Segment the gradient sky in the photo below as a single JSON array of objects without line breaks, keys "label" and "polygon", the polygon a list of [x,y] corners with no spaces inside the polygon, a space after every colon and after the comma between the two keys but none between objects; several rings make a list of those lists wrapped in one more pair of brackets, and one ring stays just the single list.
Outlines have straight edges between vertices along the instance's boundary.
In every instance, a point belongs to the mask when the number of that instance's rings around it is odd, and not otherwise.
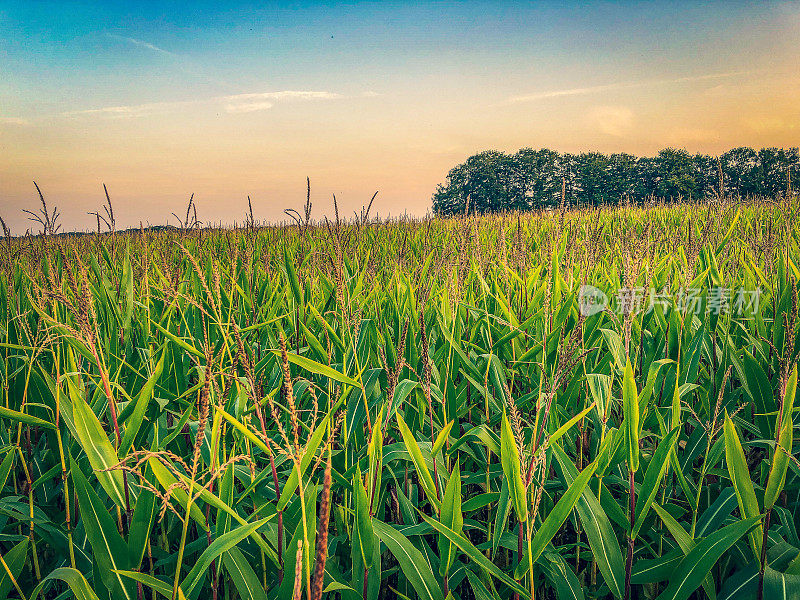
[{"label": "gradient sky", "polygon": [[166,223],[172,210],[180,214],[193,191],[201,220],[230,223],[242,220],[250,194],[257,219],[279,221],[284,208],[303,205],[306,175],[311,177],[315,217],[331,213],[334,192],[343,213],[352,214],[380,190],[373,209],[382,214],[426,214],[436,184],[443,181],[450,168],[478,150],[549,147],[561,151],[622,151],[649,155],[668,145],[715,154],[736,146],[800,146],[800,2],[553,3],[469,2],[395,3],[328,2],[274,3],[259,8],[222,1],[94,3],[0,1],[0,214],[18,235],[30,226],[20,209],[36,207],[35,178],[50,202],[59,205],[66,229],[90,229],[103,198],[102,182],[110,189],[119,227]]}]

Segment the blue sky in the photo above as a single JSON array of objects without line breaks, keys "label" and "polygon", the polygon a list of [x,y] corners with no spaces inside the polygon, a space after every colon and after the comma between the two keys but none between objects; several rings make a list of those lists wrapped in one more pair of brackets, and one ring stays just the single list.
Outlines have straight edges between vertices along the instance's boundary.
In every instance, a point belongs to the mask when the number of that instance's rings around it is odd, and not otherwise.
[{"label": "blue sky", "polygon": [[562,151],[624,151],[647,154],[667,145],[714,153],[738,145],[798,145],[800,113],[796,100],[800,85],[800,5],[795,2],[568,3],[452,2],[420,3],[271,3],[261,8],[226,2],[78,3],[0,2],[0,187],[0,215],[18,231],[26,226],[20,210],[35,200],[33,178],[63,210],[68,227],[91,227],[89,212],[102,201],[102,181],[108,184],[124,224],[161,223],[194,191],[200,213],[213,222],[240,220],[249,194],[261,219],[280,219],[283,208],[303,203],[305,176],[310,175],[319,210],[328,210],[332,192],[350,209],[356,209],[380,188],[376,206],[380,212],[425,214],[434,188],[453,166],[477,150],[548,146]]}]

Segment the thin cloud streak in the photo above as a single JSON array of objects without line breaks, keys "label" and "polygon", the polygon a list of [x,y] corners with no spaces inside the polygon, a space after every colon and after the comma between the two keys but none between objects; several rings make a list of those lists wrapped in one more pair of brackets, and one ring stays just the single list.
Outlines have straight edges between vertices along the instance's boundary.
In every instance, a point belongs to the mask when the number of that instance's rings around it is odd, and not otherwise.
[{"label": "thin cloud streak", "polygon": [[638,82],[629,82],[549,91],[524,95],[513,96],[508,99],[507,103],[521,103],[563,97],[587,95],[610,91],[640,88],[655,86],[731,78],[752,73],[749,71],[735,71],[737,72],[719,73],[670,79],[653,80]]},{"label": "thin cloud streak", "polygon": [[259,99],[270,100],[301,100],[322,99],[326,100],[339,99],[345,97],[339,94],[325,91],[299,91],[287,90],[283,91],[258,93],[249,93],[233,95],[222,97],[226,100],[230,101]]},{"label": "thin cloud streak", "polygon": [[341,94],[325,91],[307,91],[285,90],[285,91],[254,93],[249,93],[226,96],[222,99],[228,102],[224,110],[230,113],[246,113],[267,110],[273,107],[273,102],[285,102],[319,100],[334,100],[344,98]]},{"label": "thin cloud streak", "polygon": [[145,41],[130,37],[110,33],[106,33],[107,36],[111,38],[129,43],[133,45],[151,50],[158,53],[177,58],[179,55],[164,49]]},{"label": "thin cloud streak", "polygon": [[344,95],[327,91],[312,91],[284,90],[271,92],[247,93],[209,98],[204,100],[144,103],[135,105],[123,105],[64,112],[59,116],[66,117],[74,117],[96,115],[100,115],[112,118],[122,118],[141,117],[183,108],[193,105],[224,105],[224,110],[229,113],[246,113],[267,110],[273,108],[276,103],[289,103],[297,101],[320,100],[324,101],[344,99]]},{"label": "thin cloud streak", "polygon": [[250,102],[238,104],[229,104],[225,106],[226,112],[234,114],[237,113],[247,113],[271,109],[274,105],[273,103],[264,101],[265,102]]},{"label": "thin cloud streak", "polygon": [[60,116],[67,117],[71,117],[95,115],[102,115],[119,118],[145,116],[180,108],[199,103],[198,101],[179,101],[175,102],[166,102],[146,103],[135,105],[125,105],[104,107],[84,110],[63,112]]},{"label": "thin cloud streak", "polygon": [[123,42],[127,44],[148,50],[167,58],[166,62],[181,70],[185,74],[203,79],[208,82],[221,87],[226,88],[230,87],[229,83],[210,76],[206,72],[204,67],[197,64],[188,56],[170,51],[143,40],[136,38],[108,32],[103,33],[107,38]]}]

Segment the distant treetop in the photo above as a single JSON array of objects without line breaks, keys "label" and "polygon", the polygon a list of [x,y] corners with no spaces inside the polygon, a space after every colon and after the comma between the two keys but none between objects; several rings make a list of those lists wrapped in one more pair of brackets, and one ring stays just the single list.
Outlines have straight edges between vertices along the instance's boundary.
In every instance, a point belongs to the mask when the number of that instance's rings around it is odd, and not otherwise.
[{"label": "distant treetop", "polygon": [[432,199],[434,213],[441,216],[469,213],[484,213],[542,208],[561,205],[562,197],[566,204],[594,205],[615,204],[624,201],[640,204],[650,198],[656,199],[689,200],[717,196],[761,196],[776,197],[792,193],[792,181],[800,181],[800,154],[797,149],[764,148],[758,151],[748,147],[740,147],[728,151],[718,157],[700,154],[693,155],[685,150],[669,148],[662,150],[654,157],[638,157],[624,153],[608,155],[594,152],[577,154],[561,153],[548,149],[534,150],[526,147],[513,154],[496,151],[484,151],[470,157],[463,163],[450,170],[445,183],[438,185]]}]

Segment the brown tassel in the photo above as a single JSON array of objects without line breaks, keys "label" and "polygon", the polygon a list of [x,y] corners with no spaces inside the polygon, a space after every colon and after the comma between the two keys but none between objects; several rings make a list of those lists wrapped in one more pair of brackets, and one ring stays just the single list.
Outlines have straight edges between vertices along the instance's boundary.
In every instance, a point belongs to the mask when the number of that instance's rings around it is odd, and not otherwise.
[{"label": "brown tassel", "polygon": [[324,579],[325,565],[327,557],[328,532],[330,505],[331,471],[332,467],[330,454],[329,454],[326,466],[323,483],[323,487],[320,505],[318,521],[314,575],[311,594],[311,600],[321,600],[322,596]]},{"label": "brown tassel", "polygon": [[296,556],[295,575],[293,594],[292,596],[293,600],[300,600],[302,593],[302,540],[298,540],[298,544]]}]

